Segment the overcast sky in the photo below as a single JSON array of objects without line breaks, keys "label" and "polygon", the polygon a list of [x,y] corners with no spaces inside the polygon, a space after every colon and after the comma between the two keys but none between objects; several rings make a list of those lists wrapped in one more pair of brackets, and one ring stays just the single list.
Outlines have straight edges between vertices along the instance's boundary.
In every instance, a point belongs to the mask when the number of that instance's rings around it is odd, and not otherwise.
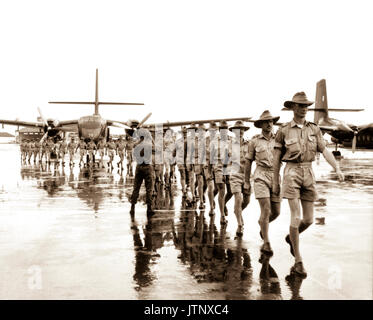
[{"label": "overcast sky", "polygon": [[[65,120],[93,114],[93,106],[75,105],[48,105],[51,100],[94,101],[95,69],[99,68],[99,97],[101,101],[144,102],[146,106],[100,106],[100,114],[106,118],[126,121],[130,118],[142,119],[149,112],[154,113],[148,122],[172,121],[244,116],[259,117],[264,108],[281,117],[280,122],[291,119],[292,113],[280,111],[285,100],[290,99],[296,91],[305,91],[310,100],[314,100],[317,81],[323,78],[327,81],[329,107],[350,108],[365,108],[365,112],[350,114],[332,112],[331,116],[361,124],[373,121],[372,40],[373,21],[370,1],[206,1],[202,0],[102,1],[31,1],[0,1],[0,75],[1,119],[37,120],[37,106],[43,110],[45,116]],[[253,134],[258,131],[251,125]],[[310,112],[308,120],[314,119]]]}]

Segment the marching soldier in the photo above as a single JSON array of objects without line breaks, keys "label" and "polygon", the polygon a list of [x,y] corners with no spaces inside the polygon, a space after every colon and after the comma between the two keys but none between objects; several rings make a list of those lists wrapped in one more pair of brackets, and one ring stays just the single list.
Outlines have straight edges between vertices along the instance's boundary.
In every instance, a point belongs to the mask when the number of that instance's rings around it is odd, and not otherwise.
[{"label": "marching soldier", "polygon": [[95,153],[97,149],[95,142],[89,138],[87,140],[88,142],[86,147],[88,155],[88,165],[92,164],[93,165],[94,165],[95,159]]},{"label": "marching soldier", "polygon": [[227,165],[229,161],[229,150],[230,140],[228,134],[228,126],[227,122],[223,120],[219,124],[219,128],[215,123],[211,123],[209,128],[210,132],[209,146],[210,150],[210,173],[214,180],[210,180],[208,187],[209,198],[213,198],[215,194],[213,190],[214,182],[215,182],[218,192],[218,200],[220,215],[220,221],[223,226],[226,222],[225,215],[224,207],[225,209],[225,193],[226,185],[230,192],[229,180],[229,176],[226,171]]},{"label": "marching soldier", "polygon": [[65,136],[61,142],[60,141],[59,148],[59,156],[61,160],[62,164],[63,167],[65,164],[65,156],[67,152],[67,145]]},{"label": "marching soldier", "polygon": [[252,138],[249,144],[249,150],[246,156],[246,163],[245,172],[246,180],[250,180],[252,162],[256,161],[256,169],[253,176],[255,197],[259,202],[261,213],[260,218],[258,222],[261,230],[260,234],[263,240],[263,244],[261,248],[261,252],[271,256],[273,254],[268,235],[268,231],[269,223],[276,219],[280,213],[280,204],[281,200],[278,194],[274,195],[272,191],[273,181],[273,155],[275,140],[272,132],[273,126],[279,119],[279,117],[273,117],[269,111],[265,110],[258,120],[254,121],[254,126],[262,129],[262,133]]},{"label": "marching soldier", "polygon": [[84,162],[84,158],[86,154],[87,150],[86,149],[87,146],[85,141],[83,140],[85,139],[80,139],[80,141],[75,151],[76,152],[79,148],[80,152],[80,156],[79,167],[80,167],[82,162],[83,162],[83,166],[85,165]]},{"label": "marching soldier", "polygon": [[99,140],[99,141],[97,145],[97,149],[100,156],[100,163],[102,168],[106,167],[104,165],[103,159],[106,151],[106,149],[105,151],[106,147],[106,143],[104,139],[103,139]]},{"label": "marching soldier", "polygon": [[187,156],[187,131],[186,127],[182,127],[180,133],[182,136],[178,139],[176,140],[175,144],[175,148],[173,152],[173,154],[176,158],[176,162],[180,175],[180,181],[184,200],[187,196],[187,185],[189,180],[187,174],[186,162]]},{"label": "marching soldier", "polygon": [[173,137],[173,130],[168,128],[165,132],[163,140],[163,144],[164,148],[163,152],[164,162],[165,172],[164,179],[166,187],[167,187],[171,188],[173,172],[173,166],[172,166],[174,162],[173,155],[173,151],[175,147],[175,143]]},{"label": "marching soldier", "polygon": [[117,153],[119,156],[120,160],[117,164],[118,168],[120,167],[122,172],[123,168],[123,162],[125,154],[125,151],[126,143],[122,138],[122,136],[120,136],[117,142]]},{"label": "marching soldier", "polygon": [[73,166],[74,164],[74,156],[77,149],[78,145],[75,141],[75,139],[76,138],[72,137],[70,142],[69,142],[67,147],[69,154],[70,166]]},{"label": "marching soldier", "polygon": [[40,162],[41,162],[40,153],[41,145],[39,141],[37,140],[35,140],[34,145],[34,163],[36,163],[36,160],[38,157],[39,161]]},{"label": "marching soldier", "polygon": [[109,168],[111,169],[113,168],[113,164],[112,163],[114,159],[116,151],[116,145],[114,141],[113,141],[111,137],[110,137],[108,141],[106,149],[109,157]]},{"label": "marching soldier", "polygon": [[31,161],[31,158],[33,154],[34,148],[34,144],[32,140],[29,140],[27,146],[28,158],[28,162],[30,165]]},{"label": "marching soldier", "polygon": [[51,160],[51,154],[53,151],[54,147],[54,143],[51,137],[48,137],[46,140],[45,148],[46,160],[47,164],[49,164],[50,166]]},{"label": "marching soldier", "polygon": [[248,144],[243,138],[244,132],[250,129],[250,128],[244,125],[243,121],[239,120],[235,122],[234,126],[230,127],[229,130],[234,132],[235,136],[232,141],[232,163],[230,167],[230,183],[231,191],[233,195],[235,200],[234,211],[237,221],[238,226],[236,234],[240,238],[243,234],[243,228],[244,224],[242,216],[242,210],[243,203],[249,203],[251,189],[250,185],[250,181],[245,176],[244,172],[245,166],[245,157],[248,150]]},{"label": "marching soldier", "polygon": [[22,162],[26,162],[26,152],[27,144],[27,140],[22,139],[21,143],[20,143],[21,159]]},{"label": "marching soldier", "polygon": [[145,183],[146,193],[147,215],[150,216],[154,214],[152,207],[153,183],[153,176],[154,176],[152,163],[154,162],[153,156],[154,142],[149,131],[149,130],[141,128],[135,132],[136,138],[138,139],[134,145],[134,158],[137,164],[136,167],[135,174],[133,191],[131,197],[131,205],[130,214],[133,215],[135,214],[135,206],[137,202],[139,195],[140,188],[144,179]]},{"label": "marching soldier", "polygon": [[[284,173],[282,189],[284,198],[288,199],[291,215],[291,221],[288,235],[285,241],[289,243],[291,252],[295,259],[295,263],[290,272],[306,278],[307,274],[303,265],[299,247],[299,234],[308,228],[313,222],[314,202],[317,198],[316,185],[315,179],[311,163],[315,160],[316,152],[321,152],[329,164],[335,169],[340,181],[344,181],[344,176],[331,152],[327,149],[319,125],[305,120],[308,109],[308,107],[314,103],[308,100],[305,92],[298,92],[293,96],[292,100],[285,101],[284,106],[292,110],[294,115],[293,120],[285,124],[277,131],[275,139],[274,166],[274,175],[272,191],[274,195],[279,195],[279,177],[280,161],[286,162]],[[303,218],[301,218],[301,213],[300,204],[302,207]]]},{"label": "marching soldier", "polygon": [[130,133],[128,132],[126,135],[126,145],[125,150],[127,165],[127,176],[128,174],[131,178],[133,175],[133,143],[134,145],[133,139]]}]

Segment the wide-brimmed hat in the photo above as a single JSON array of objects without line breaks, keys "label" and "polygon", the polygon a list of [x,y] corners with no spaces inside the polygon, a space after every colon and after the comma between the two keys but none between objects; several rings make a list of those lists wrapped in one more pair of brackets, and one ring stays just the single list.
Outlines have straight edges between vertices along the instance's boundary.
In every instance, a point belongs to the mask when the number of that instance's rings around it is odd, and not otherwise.
[{"label": "wide-brimmed hat", "polygon": [[184,134],[188,133],[187,132],[187,128],[184,126],[182,126],[180,131],[179,132],[179,133]]},{"label": "wide-brimmed hat", "polygon": [[191,123],[189,127],[188,126],[187,130],[196,130],[199,128],[194,124],[196,123]]},{"label": "wide-brimmed hat", "polygon": [[223,120],[219,122],[219,129],[228,129],[228,125],[227,121]]},{"label": "wide-brimmed hat", "polygon": [[139,121],[135,119],[132,119],[128,121],[128,126],[132,128],[137,127],[139,125]]},{"label": "wide-brimmed hat", "polygon": [[314,102],[308,100],[306,94],[303,92],[298,92],[293,96],[292,100],[286,101],[284,102],[284,106],[287,108],[291,109],[294,103],[295,104],[300,104],[308,106],[312,105]]},{"label": "wide-brimmed hat", "polygon": [[205,123],[199,123],[198,126],[197,130],[202,131],[200,130],[205,131],[207,130],[204,124]]},{"label": "wide-brimmed hat", "polygon": [[208,130],[218,130],[218,127],[216,123],[212,121],[209,123],[209,126]]},{"label": "wide-brimmed hat", "polygon": [[241,120],[239,120],[235,122],[234,126],[230,127],[229,130],[231,131],[235,129],[241,129],[245,130],[245,131],[250,129],[250,127],[244,125],[243,121]]},{"label": "wide-brimmed hat", "polygon": [[254,126],[258,128],[261,128],[262,126],[262,122],[270,120],[272,120],[274,124],[275,123],[278,121],[280,117],[279,116],[273,117],[271,114],[269,110],[265,110],[261,115],[259,119],[254,121]]}]

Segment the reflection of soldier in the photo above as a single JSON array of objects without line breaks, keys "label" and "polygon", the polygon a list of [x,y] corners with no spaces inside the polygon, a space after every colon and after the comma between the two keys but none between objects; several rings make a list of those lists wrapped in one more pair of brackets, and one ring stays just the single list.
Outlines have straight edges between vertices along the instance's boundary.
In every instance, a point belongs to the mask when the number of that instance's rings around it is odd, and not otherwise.
[{"label": "reflection of soldier", "polygon": [[262,265],[259,276],[260,278],[261,291],[263,295],[261,298],[264,299],[278,300],[282,299],[281,295],[281,291],[280,284],[277,273],[269,263],[270,259],[269,255],[262,254],[259,261]]},{"label": "reflection of soldier", "polygon": [[133,278],[138,286],[138,290],[142,288],[150,285],[155,278],[151,271],[150,266],[154,262],[150,263],[153,257],[152,252],[154,252],[153,244],[152,227],[151,221],[148,221],[144,230],[144,241],[141,239],[138,227],[134,222],[131,226],[133,237],[134,246],[135,252],[135,272]]},{"label": "reflection of soldier", "polygon": [[[304,269],[299,249],[299,234],[308,228],[313,222],[314,201],[317,199],[316,183],[311,163],[315,160],[316,152],[322,152],[326,160],[336,171],[339,179],[343,181],[344,177],[334,157],[326,147],[320,128],[316,124],[306,121],[307,107],[313,104],[307,97],[304,92],[299,92],[294,95],[292,100],[284,103],[285,107],[293,110],[294,116],[293,120],[285,124],[277,131],[275,141],[274,165],[273,194],[279,194],[279,169],[281,160],[287,163],[284,170],[283,185],[283,197],[288,199],[291,215],[290,231],[286,239],[290,246],[291,252],[295,258],[295,263],[291,270],[304,278],[308,275]],[[302,205],[303,213],[303,219],[301,219],[300,203]]]},{"label": "reflection of soldier", "polygon": [[146,194],[147,214],[150,215],[154,214],[152,207],[153,179],[152,154],[154,147],[151,135],[147,129],[140,129],[135,133],[139,139],[134,146],[136,148],[134,149],[135,161],[137,162],[134,181],[134,185],[133,192],[131,198],[131,208],[130,212],[132,216],[135,212],[135,206],[137,202],[139,195],[140,188],[144,179],[145,181]]},{"label": "reflection of soldier", "polygon": [[273,255],[272,249],[270,245],[268,234],[269,222],[270,222],[277,218],[280,213],[280,204],[281,200],[279,195],[274,195],[272,191],[273,179],[273,166],[274,136],[272,132],[273,126],[279,119],[279,117],[273,117],[267,109],[262,114],[259,120],[254,121],[255,127],[262,129],[262,134],[253,137],[249,145],[249,151],[246,157],[247,163],[246,161],[245,175],[247,180],[250,179],[252,162],[255,160],[256,164],[256,168],[253,179],[254,179],[254,186],[255,196],[259,202],[261,213],[259,221],[261,230],[260,234],[264,242],[260,250],[266,254]]},{"label": "reflection of soldier", "polygon": [[288,275],[287,275],[285,279],[292,293],[291,301],[292,300],[303,300],[303,298],[304,297],[300,296],[300,290],[304,277],[302,277],[293,272],[292,272]]},{"label": "reflection of soldier", "polygon": [[251,260],[247,249],[242,248],[241,238],[237,242],[237,248],[227,248],[227,264],[225,278],[225,284],[224,289],[227,293],[226,299],[236,299],[234,300],[243,299],[247,299],[250,294],[250,290],[252,283],[252,273]]}]

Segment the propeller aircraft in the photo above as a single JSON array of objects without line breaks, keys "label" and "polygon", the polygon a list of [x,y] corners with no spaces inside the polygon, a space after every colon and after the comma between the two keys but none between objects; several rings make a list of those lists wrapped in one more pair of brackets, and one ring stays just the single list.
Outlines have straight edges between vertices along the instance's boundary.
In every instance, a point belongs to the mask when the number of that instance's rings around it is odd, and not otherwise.
[{"label": "propeller aircraft", "polygon": [[[79,118],[79,119],[59,121],[55,119],[45,119],[42,114],[40,109],[38,108],[39,113],[42,121],[33,122],[14,120],[4,120],[0,119],[0,124],[39,128],[44,131],[44,135],[41,140],[42,143],[47,137],[52,137],[57,140],[61,139],[63,132],[68,131],[77,131],[80,139],[88,140],[89,139],[95,142],[97,142],[102,139],[108,140],[109,136],[109,127],[111,126],[124,128],[123,127],[130,125],[126,122],[119,122],[112,120],[104,119],[99,113],[99,105],[145,105],[142,103],[112,102],[100,102],[98,96],[98,69],[96,69],[96,76],[95,97],[95,101],[81,101],[77,102],[69,101],[64,102],[62,101],[52,101],[48,103],[57,104],[91,104],[95,107],[93,115],[84,116]],[[143,123],[152,115],[150,113],[139,123]]]}]

